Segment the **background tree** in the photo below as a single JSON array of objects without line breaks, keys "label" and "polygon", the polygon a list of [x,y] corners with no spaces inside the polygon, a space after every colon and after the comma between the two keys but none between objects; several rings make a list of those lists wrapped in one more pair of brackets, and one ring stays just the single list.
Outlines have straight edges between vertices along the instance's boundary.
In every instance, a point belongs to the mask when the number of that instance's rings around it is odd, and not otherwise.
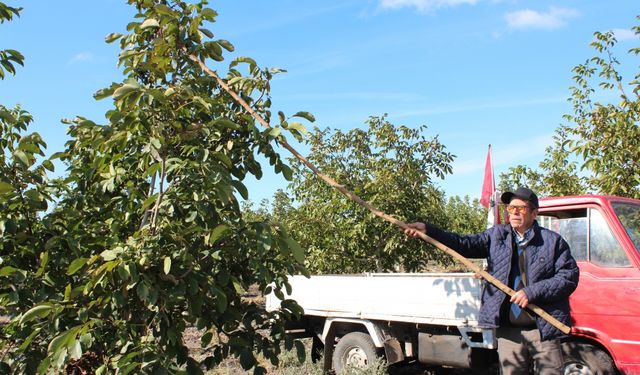
[{"label": "background tree", "polygon": [[537,192],[541,196],[545,195],[541,189],[543,189],[540,181],[542,181],[542,174],[536,170],[524,165],[518,165],[514,167],[510,167],[506,173],[501,173],[499,179],[497,189],[502,192],[511,190],[521,186],[529,187],[531,189]]},{"label": "background tree", "polygon": [[[15,76],[16,72],[15,65],[17,64],[23,66],[24,64],[24,56],[19,51],[12,49],[0,50],[0,79],[4,79],[7,71]],[[0,2],[0,24],[6,21],[10,21],[15,17],[19,17],[22,8],[17,8],[9,6],[2,2]]]},{"label": "background tree", "polygon": [[[29,125],[33,120],[32,116],[20,107],[10,108],[0,105],[0,282],[0,313],[4,315],[16,315],[30,307],[38,298],[36,290],[29,289],[32,285],[29,279],[37,276],[39,283],[48,282],[44,277],[44,266],[48,261],[48,257],[41,252],[49,236],[48,229],[50,223],[42,218],[55,191],[54,185],[47,180],[47,170],[53,171],[53,164],[47,160],[38,162],[44,155],[45,144],[39,134],[26,132]],[[14,358],[18,358],[24,362],[14,367],[16,373],[33,373],[46,351],[46,343],[36,343],[29,345],[39,330],[13,324],[3,327],[0,339],[0,371],[6,373],[11,372]],[[0,50],[0,80],[6,77],[5,71],[16,74],[15,64],[24,65],[24,59],[17,50]],[[21,8],[15,8],[0,2],[0,24],[20,15]],[[39,289],[47,288],[46,284]]]},{"label": "background tree", "polygon": [[[264,372],[256,363],[255,353],[260,353],[275,363],[283,341],[290,347],[294,342],[284,338],[283,321],[301,312],[295,303],[285,299],[282,311],[268,313],[241,297],[251,284],[258,284],[261,291],[283,298],[287,274],[305,272],[303,251],[282,227],[244,218],[235,195],[249,196],[242,181],[248,173],[259,178],[263,172],[255,156],[261,154],[289,178],[289,169],[271,145],[283,134],[258,129],[252,118],[190,60],[189,54],[210,62],[223,60],[223,50],[234,50],[229,41],[212,39],[213,33],[203,26],[217,17],[206,1],[128,0],[139,12],[127,28],[129,34],[110,34],[106,42],[120,41],[122,51],[119,57],[126,79],[96,93],[96,99],[113,98],[114,108],[106,113],[107,124],[101,126],[81,116],[68,121],[70,138],[64,152],[54,154],[51,159],[62,159],[68,168],[64,183],[47,183],[45,169],[53,169],[50,159],[36,164],[36,156],[43,155],[44,142],[36,135],[22,135],[31,118],[19,110],[2,113],[0,207],[1,304],[14,319],[3,330],[1,363],[5,372],[22,373],[75,371],[105,373],[202,373],[202,366],[211,367],[230,355],[238,356],[243,368]],[[251,58],[239,58],[225,67],[228,82],[263,116],[270,119],[270,80],[277,70],[261,69]],[[189,354],[181,339],[187,325],[203,330],[202,345],[210,347],[210,355],[199,363]],[[271,336],[264,336],[259,330],[271,330]]]},{"label": "background tree", "polygon": [[520,186],[527,186],[537,192],[538,196],[560,196],[584,194],[586,190],[584,178],[578,175],[578,164],[567,145],[568,141],[565,128],[558,128],[553,136],[554,144],[546,148],[546,156],[544,160],[539,163],[539,169],[535,169],[522,165],[509,168],[508,172],[500,174],[498,188],[499,191],[506,191],[514,189]]},{"label": "background tree", "polygon": [[[423,135],[426,131],[426,125],[415,129],[393,125],[383,117],[369,117],[366,129],[354,129],[346,132],[315,129],[309,136],[310,153],[308,157],[318,168],[373,205],[404,220],[422,219],[437,224],[444,224],[444,194],[433,185],[433,177],[442,178],[451,171],[452,154],[448,153],[436,137],[428,138]],[[297,205],[289,217],[295,223],[290,228],[307,252],[307,267],[313,272],[330,273],[343,272],[382,271],[398,269],[410,271],[419,269],[431,259],[444,259],[439,251],[425,251],[425,245],[417,241],[408,240],[398,229],[382,221],[321,182],[307,170],[294,164],[294,178],[289,185]]]},{"label": "background tree", "polygon": [[488,212],[480,203],[478,199],[472,199],[468,196],[460,197],[459,195],[448,198],[445,207],[445,216],[447,219],[446,229],[457,233],[464,234],[478,233],[486,229]]},{"label": "background tree", "polygon": [[[602,193],[640,198],[640,174],[636,171],[640,170],[640,130],[638,123],[640,116],[640,98],[638,94],[640,87],[638,72],[631,81],[625,82],[619,68],[620,63],[615,55],[616,39],[613,32],[595,32],[595,40],[590,44],[599,54],[574,68],[576,86],[572,87],[571,101],[574,109],[574,114],[564,116],[568,121],[575,124],[563,127],[570,139],[571,150],[584,160],[583,168],[589,172],[587,180],[591,189]],[[618,97],[616,102],[602,102],[595,97],[606,96],[609,92]],[[637,56],[640,52],[640,48],[629,49],[628,55]],[[633,26],[636,35],[640,35],[640,26]]]},{"label": "background tree", "polygon": [[270,222],[290,225],[295,225],[295,221],[291,220],[291,216],[295,214],[295,208],[291,198],[283,189],[278,189],[271,199],[263,199],[257,206],[251,200],[244,200],[242,203],[243,217],[249,221],[272,221]]},{"label": "background tree", "polygon": [[[630,81],[624,81],[617,43],[614,32],[595,32],[591,46],[598,54],[573,68],[575,85],[571,89],[572,94],[569,100],[573,106],[573,113],[563,116],[569,123],[558,128],[554,137],[555,144],[546,150],[546,158],[540,165],[540,170],[535,170],[522,166],[514,167],[501,177],[500,187],[505,189],[522,183],[538,189],[545,195],[567,195],[591,192],[640,198],[640,176],[638,172],[640,165],[640,130],[639,126],[640,112],[640,73],[636,73]],[[640,47],[628,49],[628,54],[632,59],[640,53]],[[640,36],[640,26],[633,26],[635,36]]]}]

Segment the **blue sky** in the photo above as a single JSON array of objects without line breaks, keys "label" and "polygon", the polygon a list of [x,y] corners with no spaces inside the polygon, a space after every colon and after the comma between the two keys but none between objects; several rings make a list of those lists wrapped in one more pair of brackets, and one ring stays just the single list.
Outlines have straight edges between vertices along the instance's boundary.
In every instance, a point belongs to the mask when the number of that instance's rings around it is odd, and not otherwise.
[{"label": "blue sky", "polygon": [[[369,116],[387,113],[391,122],[411,126],[428,125],[427,136],[437,136],[456,157],[453,174],[436,182],[449,195],[479,197],[487,146],[492,143],[495,175],[521,163],[536,168],[557,126],[564,122],[561,115],[572,112],[568,99],[573,67],[595,54],[588,46],[594,31],[614,30],[620,41],[619,55],[626,68],[625,80],[630,81],[639,64],[637,58],[625,58],[625,51],[640,44],[630,31],[640,11],[638,0],[569,0],[565,1],[501,0],[345,0],[305,1],[223,0],[209,4],[219,12],[218,22],[209,27],[217,37],[230,40],[237,49],[227,60],[239,55],[253,57],[261,66],[280,67],[289,71],[273,81],[274,108],[291,114],[301,109],[315,114],[317,126],[347,130],[362,126]],[[36,117],[31,130],[41,132],[52,153],[63,149],[67,129],[59,120],[82,115],[102,124],[110,100],[94,101],[93,92],[123,79],[116,67],[118,46],[104,44],[104,37],[111,32],[124,32],[135,11],[122,0],[17,1],[5,0],[10,5],[24,7],[21,18],[0,25],[0,48],[18,48],[26,57],[25,67],[19,69],[17,76],[0,81],[0,103],[10,107],[19,103]],[[262,182],[248,181],[251,200],[256,201],[270,197],[276,189],[287,186],[283,178],[267,173]]]}]

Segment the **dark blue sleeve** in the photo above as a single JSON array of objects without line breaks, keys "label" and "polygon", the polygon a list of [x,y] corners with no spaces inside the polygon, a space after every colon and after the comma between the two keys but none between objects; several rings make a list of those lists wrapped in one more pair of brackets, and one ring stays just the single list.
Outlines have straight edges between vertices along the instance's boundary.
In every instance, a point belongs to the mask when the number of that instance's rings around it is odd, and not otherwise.
[{"label": "dark blue sleeve", "polygon": [[481,233],[469,235],[460,235],[452,232],[448,232],[430,224],[426,224],[426,235],[436,240],[467,258],[484,258],[488,257],[489,251],[488,251],[491,240],[490,233],[491,229]]}]

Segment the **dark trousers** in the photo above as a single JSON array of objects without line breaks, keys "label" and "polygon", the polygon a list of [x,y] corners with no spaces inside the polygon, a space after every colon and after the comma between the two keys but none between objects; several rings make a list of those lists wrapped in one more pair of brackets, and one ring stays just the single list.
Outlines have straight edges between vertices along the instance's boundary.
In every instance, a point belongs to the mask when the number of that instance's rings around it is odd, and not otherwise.
[{"label": "dark trousers", "polygon": [[533,365],[534,373],[538,375],[555,375],[563,373],[563,361],[561,345],[559,340],[551,340],[541,341],[539,330],[535,328],[499,327],[496,332],[498,340],[498,353],[502,375],[526,375],[530,374],[530,366]]}]

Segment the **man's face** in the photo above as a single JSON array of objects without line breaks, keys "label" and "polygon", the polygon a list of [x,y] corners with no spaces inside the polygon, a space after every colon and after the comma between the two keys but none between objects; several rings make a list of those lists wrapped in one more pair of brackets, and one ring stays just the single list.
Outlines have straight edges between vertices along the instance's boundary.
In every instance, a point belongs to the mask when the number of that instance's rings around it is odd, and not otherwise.
[{"label": "man's face", "polygon": [[520,233],[523,233],[533,225],[533,223],[537,216],[538,210],[532,208],[530,202],[517,198],[513,198],[510,202],[508,208],[509,216],[509,220],[511,225],[514,229]]}]

